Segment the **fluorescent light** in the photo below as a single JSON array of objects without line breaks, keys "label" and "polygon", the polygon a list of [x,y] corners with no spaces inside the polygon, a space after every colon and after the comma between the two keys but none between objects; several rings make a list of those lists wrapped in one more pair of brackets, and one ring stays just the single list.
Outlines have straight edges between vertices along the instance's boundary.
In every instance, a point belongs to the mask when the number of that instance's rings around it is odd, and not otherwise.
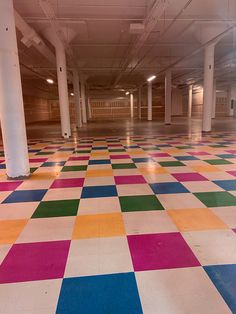
[{"label": "fluorescent light", "polygon": [[131,93],[127,91],[125,94],[128,95]]},{"label": "fluorescent light", "polygon": [[69,94],[72,96],[74,96],[74,93],[72,92]]},{"label": "fluorescent light", "polygon": [[155,75],[152,76],[147,79],[148,83],[149,82],[153,81],[156,77]]},{"label": "fluorescent light", "polygon": [[53,84],[54,83],[53,79],[47,78],[46,80],[49,84]]}]

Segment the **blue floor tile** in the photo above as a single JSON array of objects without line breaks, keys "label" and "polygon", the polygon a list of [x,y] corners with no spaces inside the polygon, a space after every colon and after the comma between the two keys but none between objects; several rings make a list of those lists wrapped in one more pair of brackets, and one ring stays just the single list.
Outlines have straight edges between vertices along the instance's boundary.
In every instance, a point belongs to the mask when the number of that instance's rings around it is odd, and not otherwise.
[{"label": "blue floor tile", "polygon": [[21,190],[19,191],[15,191],[10,194],[2,203],[10,203],[27,202],[34,202],[41,201],[47,191],[48,190]]},{"label": "blue floor tile", "polygon": [[132,159],[134,163],[141,163],[154,161],[150,158],[134,158]]},{"label": "blue floor tile", "polygon": [[158,183],[150,184],[150,186],[155,194],[167,194],[184,193],[189,193],[189,192],[181,183],[177,182],[168,182],[166,183]]},{"label": "blue floor tile", "polygon": [[89,165],[93,165],[104,164],[111,164],[111,163],[110,159],[105,159],[101,160],[89,160]]},{"label": "blue floor tile", "polygon": [[193,160],[197,160],[199,159],[193,156],[175,156],[174,158],[180,161],[186,161]]},{"label": "blue floor tile", "polygon": [[67,278],[63,280],[62,286],[56,312],[58,314],[75,314],[79,313],[84,314],[90,314],[94,313],[99,314],[123,314],[127,313],[134,314],[141,314],[142,310],[137,288],[137,286],[134,273],[125,273],[121,274],[104,275],[73,278]]},{"label": "blue floor tile", "polygon": [[227,191],[236,191],[236,180],[216,180],[218,181],[213,181],[215,184]]},{"label": "blue floor tile", "polygon": [[216,155],[216,156],[221,158],[224,159],[234,159],[235,158],[236,160],[236,155],[234,154],[219,154],[221,155]]},{"label": "blue floor tile", "polygon": [[51,167],[60,166],[64,166],[65,162],[66,161],[62,161],[60,162],[47,162],[43,163],[41,167]]},{"label": "blue floor tile", "polygon": [[107,186],[92,186],[84,187],[82,193],[81,198],[89,198],[104,197],[108,197],[117,196],[117,190],[115,185],[109,185]]},{"label": "blue floor tile", "polygon": [[231,264],[233,265],[224,265],[208,266],[204,266],[204,268],[210,278],[216,287],[219,292],[222,296],[229,307],[233,313],[236,313],[236,264]]}]

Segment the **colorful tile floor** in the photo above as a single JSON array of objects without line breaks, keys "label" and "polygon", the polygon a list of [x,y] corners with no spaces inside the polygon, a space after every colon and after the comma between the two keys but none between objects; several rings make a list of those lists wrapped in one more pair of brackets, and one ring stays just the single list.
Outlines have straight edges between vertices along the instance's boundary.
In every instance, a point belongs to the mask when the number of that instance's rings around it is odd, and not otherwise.
[{"label": "colorful tile floor", "polygon": [[29,140],[29,151],[32,177],[24,181],[7,181],[5,176],[4,153],[0,152],[0,266],[0,314],[31,313],[37,314],[64,313],[98,314],[179,313],[236,313],[236,133],[213,133],[204,137],[183,135],[169,136],[85,138],[75,140]]}]

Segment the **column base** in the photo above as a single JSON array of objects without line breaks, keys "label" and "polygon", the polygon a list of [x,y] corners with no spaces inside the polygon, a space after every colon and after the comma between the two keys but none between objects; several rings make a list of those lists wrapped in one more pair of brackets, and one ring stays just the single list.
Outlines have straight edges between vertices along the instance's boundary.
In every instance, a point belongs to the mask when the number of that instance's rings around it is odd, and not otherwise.
[{"label": "column base", "polygon": [[24,180],[28,179],[31,175],[30,173],[29,175],[23,176],[13,177],[9,177],[7,174],[7,180]]},{"label": "column base", "polygon": [[167,126],[171,125],[171,123],[165,123],[166,127]]},{"label": "column base", "polygon": [[211,133],[211,130],[207,131],[202,130],[202,133],[206,133],[207,134]]}]

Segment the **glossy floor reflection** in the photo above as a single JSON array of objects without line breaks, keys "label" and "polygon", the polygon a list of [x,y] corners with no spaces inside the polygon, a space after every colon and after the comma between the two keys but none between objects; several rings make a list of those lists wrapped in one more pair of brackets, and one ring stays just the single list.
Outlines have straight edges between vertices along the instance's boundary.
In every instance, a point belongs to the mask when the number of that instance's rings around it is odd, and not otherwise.
[{"label": "glossy floor reflection", "polygon": [[199,132],[192,135],[152,135],[89,137],[81,137],[66,141],[61,139],[38,139],[28,141],[32,176],[26,181],[6,181],[4,155],[1,150],[0,172],[0,313],[84,313],[215,313],[236,313],[236,132],[219,132],[203,136]]}]

